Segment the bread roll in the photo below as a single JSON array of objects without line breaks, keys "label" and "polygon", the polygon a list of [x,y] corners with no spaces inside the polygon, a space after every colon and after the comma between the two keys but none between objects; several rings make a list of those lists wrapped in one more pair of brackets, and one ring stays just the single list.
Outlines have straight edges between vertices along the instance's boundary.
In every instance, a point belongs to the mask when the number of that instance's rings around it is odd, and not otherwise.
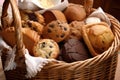
[{"label": "bread roll", "polygon": [[69,5],[65,10],[64,13],[69,23],[70,22],[76,20],[80,21],[84,20],[86,16],[86,12],[83,6],[82,6],[78,4],[73,4]]},{"label": "bread roll", "polygon": [[107,23],[101,22],[102,23],[97,23],[84,26],[83,26],[82,30],[83,38],[84,39],[86,44],[87,44],[88,48],[93,56],[95,56],[102,53],[108,49],[111,45],[114,39],[114,35],[112,31]]}]

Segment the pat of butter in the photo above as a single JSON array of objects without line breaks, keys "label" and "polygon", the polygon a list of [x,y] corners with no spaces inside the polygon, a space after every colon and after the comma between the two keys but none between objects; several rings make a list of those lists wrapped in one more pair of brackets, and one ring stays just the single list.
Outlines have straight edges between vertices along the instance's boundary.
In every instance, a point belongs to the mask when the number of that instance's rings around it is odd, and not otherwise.
[{"label": "pat of butter", "polygon": [[40,0],[41,2],[41,6],[44,8],[50,8],[54,6],[53,2],[50,0]]}]

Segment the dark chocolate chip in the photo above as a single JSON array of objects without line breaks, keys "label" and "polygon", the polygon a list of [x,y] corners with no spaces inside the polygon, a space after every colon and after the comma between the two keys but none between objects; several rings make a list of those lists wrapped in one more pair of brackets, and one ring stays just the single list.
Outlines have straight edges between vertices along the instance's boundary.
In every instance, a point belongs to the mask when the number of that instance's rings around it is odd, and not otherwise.
[{"label": "dark chocolate chip", "polygon": [[54,28],[54,24],[50,24],[49,27]]},{"label": "dark chocolate chip", "polygon": [[47,30],[49,34],[50,33],[53,32],[49,29]]},{"label": "dark chocolate chip", "polygon": [[59,35],[56,35],[56,37],[59,37]]},{"label": "dark chocolate chip", "polygon": [[52,52],[51,50],[49,53],[49,56],[51,56]]},{"label": "dark chocolate chip", "polygon": [[48,46],[51,48],[53,48],[53,46]]},{"label": "dark chocolate chip", "polygon": [[45,42],[43,42],[41,48],[44,48],[45,46]]},{"label": "dark chocolate chip", "polygon": [[28,13],[29,19],[34,21],[38,21],[36,15],[33,13]]},{"label": "dark chocolate chip", "polygon": [[67,31],[67,29],[68,28],[64,27],[64,30]]},{"label": "dark chocolate chip", "polygon": [[62,34],[61,37],[62,38],[66,35],[64,34]]}]

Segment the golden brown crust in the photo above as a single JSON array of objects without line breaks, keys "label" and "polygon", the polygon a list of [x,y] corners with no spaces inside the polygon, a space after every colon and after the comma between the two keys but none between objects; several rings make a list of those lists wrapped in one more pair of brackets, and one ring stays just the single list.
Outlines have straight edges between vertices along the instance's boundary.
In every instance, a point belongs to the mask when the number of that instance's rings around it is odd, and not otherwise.
[{"label": "golden brown crust", "polygon": [[59,21],[60,20],[58,20],[50,22],[47,26],[44,27],[43,34],[42,33],[43,38],[47,38],[55,40],[56,42],[60,42],[64,40],[68,35],[69,37],[70,30],[69,25],[67,23]]},{"label": "golden brown crust", "polygon": [[38,40],[40,41],[36,43],[33,48],[34,54],[34,56],[39,56],[45,58],[54,58],[54,59],[58,57],[59,53],[59,47],[57,43],[53,40],[49,39],[40,39],[42,40]]},{"label": "golden brown crust", "polygon": [[84,21],[73,21],[69,24],[70,30],[70,35],[64,40],[72,39],[72,38],[80,40],[82,39],[82,30],[81,32],[82,26],[86,25],[85,24]]},{"label": "golden brown crust", "polygon": [[20,10],[21,19],[25,21],[30,21],[30,20],[38,22],[43,25],[45,25],[44,17],[37,11],[34,12],[29,10]]},{"label": "golden brown crust", "polygon": [[[25,45],[25,47],[31,52],[29,53],[33,53],[32,49],[34,45],[34,42],[35,44],[38,40],[39,42],[40,37],[36,32],[28,28],[22,28],[23,37],[23,41]],[[13,27],[9,28],[5,28],[7,29],[0,31],[0,34],[6,42],[8,44],[13,47],[16,43],[15,32]]]},{"label": "golden brown crust", "polygon": [[45,19],[45,23],[47,24],[51,22],[51,21],[58,20],[65,22],[67,22],[65,15],[63,14],[64,13],[59,10],[49,10],[45,12],[44,11],[43,15]]},{"label": "golden brown crust", "polygon": [[64,11],[64,13],[69,23],[70,22],[71,22],[75,20],[81,21],[85,19],[86,15],[86,13],[84,7],[80,5],[76,4],[70,4]]},{"label": "golden brown crust", "polygon": [[38,22],[34,21],[26,21],[28,22],[22,21],[22,26],[25,27],[29,28],[37,32],[38,32],[39,36],[40,34],[41,36],[43,29],[44,26]]},{"label": "golden brown crust", "polygon": [[98,23],[86,25],[82,27],[82,32],[83,38],[85,42],[88,47],[88,48],[93,56],[95,56],[102,53],[103,52],[109,48],[112,43],[114,39],[114,35],[111,30],[108,24],[103,22],[99,23]]}]

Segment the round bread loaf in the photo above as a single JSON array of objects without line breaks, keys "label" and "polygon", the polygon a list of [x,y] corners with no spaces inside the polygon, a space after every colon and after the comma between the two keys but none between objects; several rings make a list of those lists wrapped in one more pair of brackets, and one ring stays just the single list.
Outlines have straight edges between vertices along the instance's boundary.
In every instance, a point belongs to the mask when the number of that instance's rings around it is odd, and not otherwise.
[{"label": "round bread loaf", "polygon": [[83,6],[82,6],[78,4],[72,4],[68,6],[64,11],[64,13],[69,23],[70,22],[76,20],[80,21],[84,20],[86,16],[86,12]]},{"label": "round bread loaf", "polygon": [[59,54],[59,47],[57,43],[53,40],[49,39],[41,39],[40,41],[39,39],[39,43],[38,41],[34,46],[33,50],[34,52],[34,56],[39,56],[45,58],[57,58]]},{"label": "round bread loaf", "polygon": [[55,40],[56,42],[60,42],[64,40],[69,34],[70,33],[70,29],[68,23],[63,22],[58,20],[54,21],[53,21],[48,24],[46,24],[48,25],[44,27],[42,36],[43,38],[47,38]]},{"label": "round bread loaf", "polygon": [[67,22],[66,18],[63,12],[59,10],[48,10],[44,12],[43,15],[45,19],[45,23],[47,24],[54,20],[59,20],[65,22]]},{"label": "round bread loaf", "polygon": [[[34,31],[28,28],[22,28],[23,39],[23,43],[24,43],[26,48],[28,49],[31,54],[33,53],[32,48],[33,50],[34,43],[35,43],[39,41],[40,37],[37,33],[37,32]],[[7,28],[4,30],[0,31],[0,34],[1,36],[5,41],[8,45],[12,46],[12,47],[16,45],[16,43],[15,32],[14,27],[9,27],[11,28]]]}]

